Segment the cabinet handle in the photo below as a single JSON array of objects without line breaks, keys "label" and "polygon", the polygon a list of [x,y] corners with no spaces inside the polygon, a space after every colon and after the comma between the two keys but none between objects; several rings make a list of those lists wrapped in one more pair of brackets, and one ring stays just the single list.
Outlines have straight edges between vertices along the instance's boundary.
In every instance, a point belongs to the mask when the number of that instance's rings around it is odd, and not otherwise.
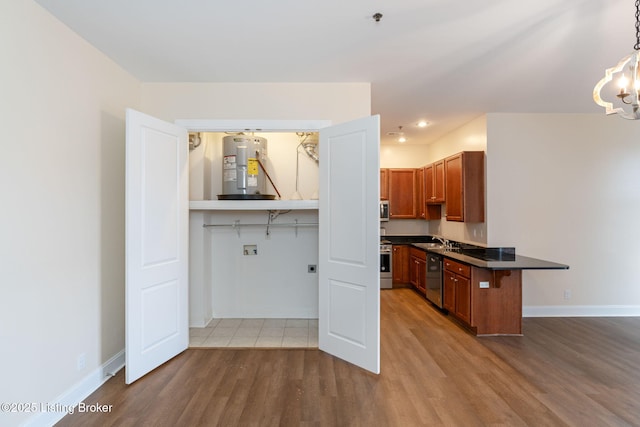
[{"label": "cabinet handle", "polygon": [[462,271],[462,268],[459,267],[458,270],[461,271]]}]

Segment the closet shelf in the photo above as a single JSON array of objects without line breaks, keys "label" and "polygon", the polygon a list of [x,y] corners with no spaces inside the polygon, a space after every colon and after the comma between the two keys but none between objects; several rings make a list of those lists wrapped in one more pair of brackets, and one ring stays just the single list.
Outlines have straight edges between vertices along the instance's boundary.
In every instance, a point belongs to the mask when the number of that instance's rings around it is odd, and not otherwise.
[{"label": "closet shelf", "polygon": [[189,207],[191,211],[216,211],[271,210],[318,210],[319,203],[318,200],[206,200],[198,201],[194,200],[189,202]]}]

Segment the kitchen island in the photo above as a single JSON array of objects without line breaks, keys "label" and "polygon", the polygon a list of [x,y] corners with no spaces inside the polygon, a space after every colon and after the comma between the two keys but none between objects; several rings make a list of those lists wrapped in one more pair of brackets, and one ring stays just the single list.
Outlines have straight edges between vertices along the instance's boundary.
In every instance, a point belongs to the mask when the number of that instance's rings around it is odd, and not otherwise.
[{"label": "kitchen island", "polygon": [[569,269],[567,265],[519,255],[515,253],[515,248],[486,248],[463,244],[459,245],[454,242],[454,249],[446,248],[436,244],[430,239],[395,239],[391,236],[384,237],[392,242],[397,241],[443,257],[443,308],[461,324],[476,335],[522,335],[522,270],[529,269],[544,270],[558,270]]}]

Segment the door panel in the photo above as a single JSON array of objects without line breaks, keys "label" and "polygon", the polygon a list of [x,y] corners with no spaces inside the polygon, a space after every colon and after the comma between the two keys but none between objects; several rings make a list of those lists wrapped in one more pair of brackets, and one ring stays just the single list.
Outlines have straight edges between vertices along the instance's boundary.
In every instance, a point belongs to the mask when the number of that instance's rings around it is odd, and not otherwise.
[{"label": "door panel", "polygon": [[379,116],[374,116],[320,130],[320,137],[319,262],[319,348],[325,351],[375,373],[379,373],[379,291],[380,287],[379,264]]},{"label": "door panel", "polygon": [[126,383],[130,383],[186,349],[188,345],[188,150],[187,130],[132,110],[127,110],[126,151],[126,370]]}]

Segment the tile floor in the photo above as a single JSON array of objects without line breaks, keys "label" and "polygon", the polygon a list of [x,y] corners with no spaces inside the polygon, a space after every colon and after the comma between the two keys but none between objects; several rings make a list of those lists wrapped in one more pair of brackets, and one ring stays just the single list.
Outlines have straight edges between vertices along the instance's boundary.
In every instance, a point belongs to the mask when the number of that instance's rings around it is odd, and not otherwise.
[{"label": "tile floor", "polygon": [[239,348],[254,347],[273,348],[290,347],[301,348],[318,348],[318,319],[214,319],[204,328],[190,328],[190,334],[189,347],[230,347]]}]

